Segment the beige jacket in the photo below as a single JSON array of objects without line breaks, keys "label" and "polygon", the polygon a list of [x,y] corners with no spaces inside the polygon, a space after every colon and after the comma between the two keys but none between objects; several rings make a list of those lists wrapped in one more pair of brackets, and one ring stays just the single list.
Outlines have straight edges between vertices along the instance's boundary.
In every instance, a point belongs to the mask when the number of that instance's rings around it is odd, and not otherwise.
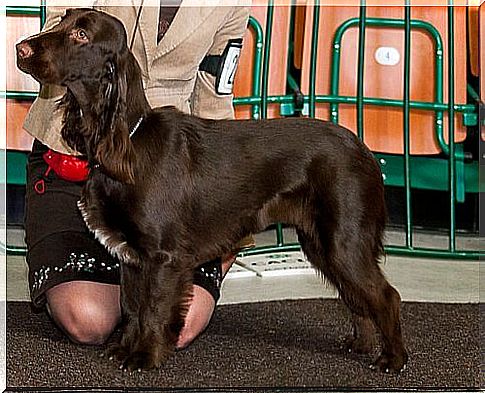
[{"label": "beige jacket", "polygon": [[[129,43],[135,33],[134,44],[132,50],[142,69],[146,94],[151,107],[174,105],[183,111],[207,118],[222,119],[233,118],[232,95],[218,95],[215,91],[215,77],[206,72],[198,71],[199,65],[206,55],[221,55],[230,39],[242,38],[245,32],[250,9],[248,6],[233,6],[240,3],[247,5],[247,0],[211,0],[208,6],[191,6],[188,0],[184,0],[168,30],[158,45],[157,41],[159,7],[159,0],[145,0],[136,32],[134,32],[135,23],[139,9],[139,5],[115,6],[106,5],[110,0],[102,0],[95,3],[95,8],[105,11],[121,19],[125,25]],[[43,86],[38,97],[33,104],[24,124],[26,131],[54,150],[70,154],[75,154],[65,143],[60,136],[62,113],[56,109],[56,102],[65,92],[61,86]],[[61,7],[49,7],[44,31],[57,24],[66,9]],[[139,0],[124,0],[130,3],[139,4]]]}]

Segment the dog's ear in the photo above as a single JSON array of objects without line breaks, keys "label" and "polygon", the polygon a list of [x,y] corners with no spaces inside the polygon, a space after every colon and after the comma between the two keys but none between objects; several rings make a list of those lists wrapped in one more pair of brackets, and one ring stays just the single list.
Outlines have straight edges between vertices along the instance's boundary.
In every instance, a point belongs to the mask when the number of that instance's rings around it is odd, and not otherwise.
[{"label": "dog's ear", "polygon": [[110,177],[123,183],[134,184],[135,180],[134,174],[135,156],[133,146],[129,138],[129,132],[125,122],[119,119],[116,119],[111,133],[101,140],[97,146],[95,159],[99,164],[103,172]]},{"label": "dog's ear", "polygon": [[[99,47],[92,47],[90,54],[92,61],[85,69],[80,69],[76,76],[66,81],[68,92],[61,101],[61,107],[65,108],[62,136],[72,148],[86,155],[91,165],[98,164],[106,175],[120,182],[134,184],[135,153],[129,134],[129,126],[127,122],[127,87],[133,78],[133,70],[137,69],[136,61],[131,53],[124,47],[119,52],[113,51],[107,51]],[[140,77],[138,89],[131,89],[129,100],[130,110],[140,116],[145,113],[144,98]],[[141,94],[142,100],[138,99]]]},{"label": "dog's ear", "polygon": [[133,145],[130,138],[126,115],[127,111],[127,80],[128,74],[126,54],[125,55],[116,57],[107,63],[107,74],[110,81],[107,86],[102,99],[103,105],[99,119],[101,124],[103,124],[102,136],[94,143],[95,147],[95,152],[94,159],[98,162],[101,167],[102,171],[112,178],[121,182],[126,183],[133,184],[135,180],[134,176],[135,156]]},{"label": "dog's ear", "polygon": [[69,89],[58,103],[58,109],[63,111],[63,119],[61,133],[62,137],[68,146],[82,154],[86,154],[86,149],[83,130],[84,124],[82,117],[82,112],[79,104],[73,93]]}]

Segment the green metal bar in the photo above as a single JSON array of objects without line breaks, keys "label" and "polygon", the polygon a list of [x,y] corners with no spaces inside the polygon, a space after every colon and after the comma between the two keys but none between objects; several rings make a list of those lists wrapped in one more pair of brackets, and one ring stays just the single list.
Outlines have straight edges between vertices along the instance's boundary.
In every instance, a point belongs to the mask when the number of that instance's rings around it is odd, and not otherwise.
[{"label": "green metal bar", "polygon": [[454,110],[454,17],[453,0],[449,0],[448,9],[448,86],[448,103],[449,107],[448,111],[449,139],[449,176],[450,198],[450,225],[449,248],[451,252],[454,252],[456,247],[456,213],[455,209],[456,199],[456,164],[454,134],[454,121],[455,117]]},{"label": "green metal bar", "polygon": [[[438,34],[440,45],[436,45],[435,50],[435,70],[436,74],[435,81],[435,100],[440,103],[443,103],[443,90],[444,86],[443,77],[443,46],[442,42],[441,37],[438,32]],[[445,154],[449,154],[447,145],[444,139],[444,131],[443,127],[444,111],[440,110],[435,112],[435,134],[439,145],[442,150]]]},{"label": "green metal bar", "polygon": [[[261,97],[261,74],[263,50],[263,32],[262,28],[260,24],[254,17],[250,16],[249,18],[248,25],[253,29],[255,36],[255,41],[253,71],[253,77],[252,92],[253,96]],[[260,118],[260,102],[252,104],[252,118],[256,119]]]},{"label": "green metal bar", "polygon": [[47,11],[46,0],[41,0],[40,14],[40,18],[41,28],[42,29],[45,23],[47,15]]},{"label": "green metal bar", "polygon": [[406,0],[405,11],[405,44],[404,63],[403,112],[404,150],[404,175],[406,199],[406,247],[413,247],[413,235],[412,212],[411,189],[410,158],[410,77],[411,35],[411,8],[409,4],[409,0]]},{"label": "green metal bar", "polygon": [[366,13],[365,0],[361,0],[361,3],[359,15],[359,30],[358,53],[358,67],[357,90],[357,134],[360,139],[363,140],[364,124],[364,110],[363,106],[364,88],[364,75],[365,53],[365,37],[366,17]]},{"label": "green metal bar", "polygon": [[481,251],[464,251],[456,250],[454,251],[434,249],[414,248],[411,249],[403,247],[395,246],[386,246],[385,251],[390,254],[405,256],[435,258],[457,259],[474,260],[478,260],[481,258],[485,257],[485,253]]},{"label": "green metal bar", "polygon": [[290,89],[290,90],[294,91],[298,91],[299,89],[299,85],[298,83],[292,75],[288,74],[287,77],[287,82]]},{"label": "green metal bar", "polygon": [[266,120],[267,116],[267,111],[268,103],[267,99],[268,95],[269,71],[269,67],[271,46],[271,41],[273,24],[274,6],[274,0],[269,0],[267,11],[266,26],[264,42],[264,51],[263,66],[262,81],[261,104],[261,118]]},{"label": "green metal bar", "polygon": [[290,91],[295,92],[300,91],[300,87],[298,83],[292,74],[290,70],[292,69],[295,52],[295,24],[296,4],[296,0],[290,0],[290,16],[288,38],[288,54],[286,62],[286,78],[287,86]]},{"label": "green metal bar", "polygon": [[312,38],[311,51],[310,66],[309,89],[309,117],[315,117],[316,103],[315,99],[316,93],[316,79],[317,57],[318,40],[320,19],[320,9],[319,0],[315,0],[315,3],[313,9],[313,15]]},{"label": "green metal bar", "polygon": [[[335,96],[329,95],[316,95],[314,100],[318,103],[329,103],[350,104],[354,104],[357,102],[357,98],[353,96],[343,96],[339,95]],[[389,106],[394,107],[403,107],[403,100],[398,100],[381,98],[365,97],[364,96],[363,101],[365,105]],[[429,111],[448,110],[448,104],[443,104],[424,102],[410,101],[410,109],[425,110]],[[234,105],[253,105],[260,103],[261,99],[258,95],[251,97],[238,97],[233,100]],[[268,103],[281,103],[288,104],[294,102],[294,97],[290,95],[276,95],[274,96],[268,96],[267,99]],[[476,107],[475,105],[467,104],[455,104],[454,107],[455,111],[463,113],[475,113]],[[303,98],[305,103],[309,103],[309,96]]]},{"label": "green metal bar", "polygon": [[6,15],[9,16],[41,16],[42,11],[41,7],[35,6],[6,6]]},{"label": "green metal bar", "polygon": [[[267,13],[266,23],[265,40],[264,50],[263,71],[261,102],[261,119],[267,119],[268,99],[269,68],[270,62],[271,42],[272,36],[272,32],[274,16],[274,0],[270,0],[268,4]],[[278,246],[282,246],[284,243],[283,229],[282,224],[278,223],[276,226],[276,242]]]},{"label": "green metal bar", "polygon": [[480,98],[478,94],[470,84],[467,84],[467,92],[472,99],[478,102],[480,101]]},{"label": "green metal bar", "polygon": [[[261,96],[254,96],[252,97],[236,97],[232,100],[234,105],[253,105],[261,103]],[[291,95],[277,95],[275,96],[270,96],[266,97],[269,104],[278,103],[293,103],[295,98]]]},{"label": "green metal bar", "polygon": [[[357,98],[352,96],[343,96],[339,95],[335,96],[329,95],[317,95],[315,99],[317,103],[329,103],[333,102],[343,104],[354,104],[357,102]],[[435,111],[444,110],[448,110],[448,104],[440,103],[410,101],[410,108],[413,109]],[[365,97],[363,99],[364,104],[383,106],[399,107],[403,107],[403,100],[398,100],[381,98]],[[474,113],[475,109],[475,105],[458,104],[454,106],[455,111],[470,113]]]},{"label": "green metal bar", "polygon": [[[340,71],[341,42],[341,36],[338,40],[340,30],[344,28],[343,26],[347,26],[348,22],[347,23],[343,22],[345,23],[337,29],[334,39],[333,44],[332,56],[331,77],[330,92],[330,96],[334,97],[338,96],[339,77]],[[339,121],[338,116],[338,103],[332,100],[330,104],[330,119],[334,124],[338,124]]]},{"label": "green metal bar", "polygon": [[5,95],[5,92],[0,92],[0,98],[4,98],[17,100],[22,101],[29,101],[33,100],[38,96],[38,92],[17,91],[7,91]]},{"label": "green metal bar", "polygon": [[[271,42],[274,14],[274,0],[269,0],[267,11],[266,26],[264,44],[264,53],[263,66],[262,81],[261,104],[261,119],[267,119],[268,99],[269,68],[270,62]],[[283,229],[281,224],[278,223],[276,226],[276,241],[279,246],[283,245],[284,243]]]},{"label": "green metal bar", "polygon": [[27,251],[26,247],[18,246],[11,246],[7,245],[6,248],[4,244],[0,244],[0,250],[4,252],[6,252],[7,255],[20,256],[25,256],[27,252]]},{"label": "green metal bar", "polygon": [[[462,251],[460,250],[452,252],[448,250],[440,249],[415,248],[411,249],[406,247],[398,246],[385,246],[386,253],[397,255],[418,257],[435,258],[474,260],[479,260],[480,258],[485,256],[485,253],[480,251]],[[242,257],[272,253],[290,252],[301,251],[301,246],[297,243],[290,243],[292,244],[287,244],[281,247],[275,246],[260,246],[237,254]]]}]

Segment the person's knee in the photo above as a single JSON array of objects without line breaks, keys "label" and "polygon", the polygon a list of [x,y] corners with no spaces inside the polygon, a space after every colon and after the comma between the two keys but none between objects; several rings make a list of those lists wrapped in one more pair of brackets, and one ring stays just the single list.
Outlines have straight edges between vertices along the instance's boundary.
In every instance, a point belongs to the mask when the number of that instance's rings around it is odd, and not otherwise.
[{"label": "person's knee", "polygon": [[181,332],[179,335],[178,340],[176,344],[176,348],[179,349],[183,349],[189,346],[201,332],[204,329],[199,330],[198,328],[190,327],[189,328],[185,327]]},{"label": "person's knee", "polygon": [[[65,287],[57,288],[48,291],[47,296],[47,307],[51,316],[60,329],[64,331],[69,338],[76,343],[94,345],[99,345],[104,343],[109,337],[120,320],[120,311],[118,297],[107,292],[104,297],[98,291],[98,287],[91,288],[80,285],[70,287],[66,285]],[[94,289],[88,292],[87,289]]]},{"label": "person's knee", "polygon": [[216,303],[211,294],[205,289],[194,284],[193,291],[193,297],[186,317],[184,326],[180,332],[176,346],[179,350],[185,348],[193,342],[207,327],[210,321],[214,311]]},{"label": "person's knee", "polygon": [[76,302],[66,304],[61,308],[49,306],[49,312],[56,323],[67,335],[71,340],[79,344],[100,345],[104,343],[109,337],[115,328],[118,322],[118,318],[106,315],[103,310],[101,305],[89,301],[85,302],[76,301]]}]

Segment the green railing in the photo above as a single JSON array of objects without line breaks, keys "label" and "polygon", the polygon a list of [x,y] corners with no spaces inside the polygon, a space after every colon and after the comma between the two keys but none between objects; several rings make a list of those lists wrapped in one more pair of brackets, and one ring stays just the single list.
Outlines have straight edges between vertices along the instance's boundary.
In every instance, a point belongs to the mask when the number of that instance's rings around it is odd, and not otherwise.
[{"label": "green railing", "polygon": [[[390,107],[403,107],[404,155],[376,154],[376,158],[382,167],[385,184],[404,187],[406,195],[406,233],[404,246],[392,245],[386,247],[386,252],[399,255],[465,259],[477,259],[485,256],[485,252],[473,250],[456,250],[456,203],[464,199],[465,192],[478,192],[478,164],[465,162],[462,147],[454,142],[454,121],[456,112],[463,114],[465,123],[473,124],[477,117],[476,105],[454,104],[454,61],[448,61],[449,94],[447,104],[443,98],[443,44],[439,32],[429,23],[411,19],[411,7],[405,7],[405,19],[366,18],[366,4],[361,4],[359,17],[347,20],[336,31],[333,43],[330,95],[318,95],[315,90],[317,71],[318,44],[320,24],[320,4],[316,0],[313,7],[314,14],[310,58],[309,93],[302,99],[310,117],[315,117],[316,104],[321,103],[330,104],[331,121],[338,123],[338,104],[354,104],[357,109],[357,133],[362,139],[364,135],[364,106],[371,105]],[[376,26],[403,29],[405,34],[403,96],[402,100],[364,96],[364,77],[365,33],[367,28]],[[291,114],[295,104],[295,96],[291,94],[269,95],[268,90],[270,67],[271,39],[273,31],[274,6],[273,0],[269,0],[265,31],[255,18],[250,17],[249,26],[254,35],[254,49],[252,95],[248,97],[238,97],[234,99],[234,105],[251,105],[251,116],[256,119],[267,117],[268,104],[279,104],[283,114]],[[447,249],[435,249],[415,247],[413,237],[411,188],[436,189],[450,191],[450,216],[449,243]],[[410,101],[411,29],[425,30],[433,38],[435,49],[435,102]],[[435,112],[435,132],[438,143],[447,159],[410,156],[410,111],[416,109]],[[338,95],[341,40],[347,29],[358,26],[359,32],[359,50],[357,92],[356,97]],[[297,251],[301,249],[298,243],[285,243],[282,225],[276,225],[276,244],[269,246],[261,246],[242,252],[240,256]],[[453,6],[448,8],[448,58],[453,60],[454,52],[453,30],[454,18]],[[40,15],[44,7],[7,7],[7,15]],[[36,93],[8,91],[7,98],[29,100],[35,98]],[[447,176],[436,176],[433,182],[416,175],[426,169],[440,173],[447,171]],[[443,129],[444,112],[448,112],[449,128],[449,140],[445,141]],[[8,254],[24,254],[26,249],[19,247],[7,247]],[[468,86],[470,95],[475,92]]]},{"label": "green railing", "polygon": [[[464,200],[465,192],[478,192],[478,163],[465,163],[462,145],[455,145],[454,136],[455,112],[472,115],[464,118],[466,125],[472,125],[476,118],[477,105],[454,104],[454,76],[453,61],[448,62],[450,66],[448,70],[449,90],[448,103],[444,103],[443,94],[444,78],[443,59],[444,53],[442,39],[437,29],[427,22],[411,19],[411,8],[406,6],[404,20],[398,19],[366,18],[366,5],[361,4],[359,18],[352,18],[342,24],[335,33],[333,46],[330,95],[317,95],[315,91],[316,86],[318,45],[320,18],[320,6],[318,0],[314,4],[311,53],[310,58],[309,93],[304,99],[310,117],[315,117],[316,103],[330,103],[330,120],[338,124],[338,104],[355,104],[357,108],[357,134],[362,140],[364,136],[364,105],[373,105],[403,108],[403,129],[404,155],[376,154],[376,158],[381,165],[386,185],[398,185],[404,187],[406,195],[406,209],[405,242],[404,246],[394,245],[386,246],[386,252],[398,255],[464,259],[477,259],[485,256],[482,250],[456,250],[456,203]],[[403,29],[405,33],[404,58],[404,92],[402,100],[368,97],[364,96],[364,76],[365,34],[366,28],[377,26]],[[412,204],[411,187],[446,190],[450,192],[450,216],[449,243],[447,249],[434,249],[415,246],[413,237]],[[411,29],[425,30],[434,39],[435,53],[435,102],[410,101]],[[435,132],[437,142],[447,159],[410,156],[410,113],[412,109],[435,111]],[[341,40],[344,34],[348,29],[356,26],[359,30],[357,96],[343,96],[338,93]],[[287,252],[301,250],[298,243],[285,243],[280,225],[276,229],[276,245],[260,247],[242,253],[242,255],[255,255],[264,253]],[[293,97],[288,95],[268,96],[264,93],[260,95],[236,99],[235,104],[258,104],[264,107],[269,103],[292,104]],[[443,169],[447,169],[448,178],[439,177],[431,183],[423,184],[415,174],[424,168],[430,168],[431,172],[443,173]],[[448,58],[454,60],[453,21],[454,10],[451,5],[448,9]],[[443,129],[444,112],[449,114],[449,142],[445,141]],[[266,39],[264,64],[268,64],[270,49]],[[460,169],[459,186],[457,192],[457,165]],[[266,25],[271,25],[269,18]]]}]

